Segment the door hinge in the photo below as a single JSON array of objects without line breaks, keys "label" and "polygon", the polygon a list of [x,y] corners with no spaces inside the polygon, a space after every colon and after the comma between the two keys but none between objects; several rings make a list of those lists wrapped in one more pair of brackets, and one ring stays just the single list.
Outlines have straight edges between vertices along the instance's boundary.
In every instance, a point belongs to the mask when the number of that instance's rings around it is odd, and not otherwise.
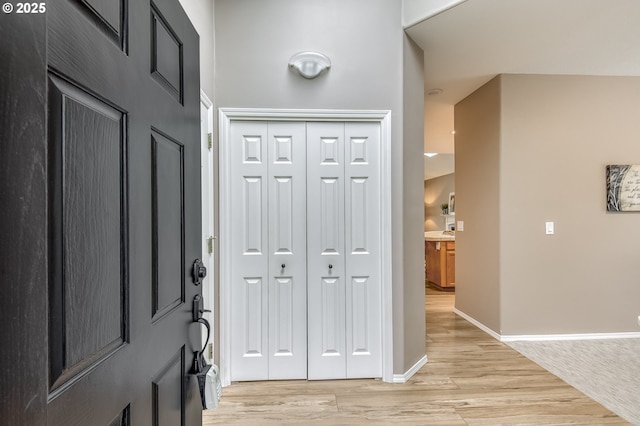
[{"label": "door hinge", "polygon": [[210,361],[213,359],[213,343],[209,343],[208,346],[208,357]]},{"label": "door hinge", "polygon": [[212,133],[208,133],[208,149],[211,150],[212,148]]},{"label": "door hinge", "polygon": [[207,250],[210,255],[213,253],[213,242],[214,238],[213,236],[209,236],[207,239]]}]

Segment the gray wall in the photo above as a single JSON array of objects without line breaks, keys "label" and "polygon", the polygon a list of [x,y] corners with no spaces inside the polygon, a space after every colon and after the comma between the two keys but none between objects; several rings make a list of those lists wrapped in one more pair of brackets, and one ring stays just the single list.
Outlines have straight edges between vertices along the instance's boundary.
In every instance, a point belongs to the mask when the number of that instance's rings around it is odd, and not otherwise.
[{"label": "gray wall", "polygon": [[455,173],[449,174],[430,179],[424,181],[424,231],[436,231],[445,229],[445,219],[442,215],[441,205],[447,203],[448,205],[449,197],[449,193],[455,192]]},{"label": "gray wall", "polygon": [[179,0],[182,6],[194,26],[200,37],[200,62],[201,88],[211,100],[213,99],[214,79],[213,69],[214,47],[214,0]]},{"label": "gray wall", "polygon": [[[456,176],[457,220],[465,220],[465,231],[456,235],[456,307],[502,335],[560,334],[638,332],[637,316],[640,312],[640,295],[638,257],[640,252],[639,213],[606,213],[605,170],[606,164],[640,164],[640,122],[636,113],[640,110],[640,78],[525,75],[503,75],[493,80],[456,106]],[[555,221],[556,235],[545,235],[544,221]]]},{"label": "gray wall", "polygon": [[424,119],[424,55],[421,48],[405,35],[403,46],[404,55],[403,78],[403,160],[402,164],[403,186],[402,197],[403,216],[404,298],[403,307],[404,351],[403,366],[396,363],[398,372],[405,371],[421,359],[425,354],[425,313],[424,295],[425,297],[424,240],[421,230],[424,218],[421,206],[423,197],[424,162],[423,149]]},{"label": "gray wall", "polygon": [[[415,132],[423,132],[422,116],[417,124],[403,119],[404,35],[401,25],[401,1],[390,0],[215,0],[216,43],[215,48],[215,107],[322,109],[387,109],[392,111],[392,185],[393,201],[392,258],[394,298],[394,373],[404,373],[408,367],[403,360],[420,358],[414,340],[424,341],[424,302],[414,300],[403,306],[403,300],[408,283],[404,278],[418,280],[424,262],[411,254],[405,259],[404,252],[423,251],[421,241],[417,244],[413,237],[406,239],[417,209],[420,219],[416,232],[420,235],[422,227],[422,210],[411,185],[404,193],[405,179],[422,170],[422,164],[418,166],[408,158],[407,170],[403,171],[406,149],[418,152],[422,163],[422,136],[418,141],[403,139],[403,132],[416,126]],[[293,54],[307,49],[325,53],[331,60],[333,68],[314,80],[306,80],[288,69],[288,61]],[[413,318],[420,315],[422,319],[415,324],[405,324],[404,318]],[[422,96],[422,85],[415,90]],[[415,57],[415,48],[409,52]],[[407,343],[399,344],[403,337]]]}]

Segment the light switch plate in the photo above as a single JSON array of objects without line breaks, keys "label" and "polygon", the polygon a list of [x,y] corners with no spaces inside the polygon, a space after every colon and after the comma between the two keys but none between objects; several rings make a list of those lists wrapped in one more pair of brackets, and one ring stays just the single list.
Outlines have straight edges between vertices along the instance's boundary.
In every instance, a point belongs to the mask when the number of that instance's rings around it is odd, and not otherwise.
[{"label": "light switch plate", "polygon": [[456,231],[464,231],[464,221],[460,220],[458,220],[456,226]]},{"label": "light switch plate", "polygon": [[549,235],[553,235],[554,233],[554,222],[545,222],[545,226],[546,234]]}]

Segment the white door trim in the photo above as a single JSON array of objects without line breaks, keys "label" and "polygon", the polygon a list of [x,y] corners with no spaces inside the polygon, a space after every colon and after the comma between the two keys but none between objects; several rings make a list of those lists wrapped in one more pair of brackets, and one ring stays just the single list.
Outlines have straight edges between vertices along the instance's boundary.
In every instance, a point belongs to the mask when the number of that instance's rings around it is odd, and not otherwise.
[{"label": "white door trim", "polygon": [[203,90],[201,88],[200,93],[200,100],[203,105],[208,109],[212,108],[213,104],[212,102]]},{"label": "white door trim", "polygon": [[[208,253],[207,237],[214,236],[215,207],[214,202],[214,175],[213,150],[208,148],[208,135],[213,132],[213,104],[204,91],[200,90],[201,118],[201,173],[202,195],[202,260],[208,270],[208,276],[203,280],[202,291],[204,302],[203,308],[212,312],[206,312],[202,315],[210,322],[211,327],[215,329],[214,294],[215,260],[216,252]],[[209,356],[210,352],[207,348],[204,355],[208,362],[213,363],[213,358]],[[204,345],[207,333],[203,327],[202,334],[202,344]],[[213,334],[209,339],[209,344],[214,344]]]},{"label": "white door trim", "polygon": [[230,234],[230,222],[233,217],[230,199],[231,163],[229,146],[231,121],[310,121],[379,122],[381,126],[381,169],[380,184],[381,218],[382,227],[381,238],[382,330],[382,379],[386,382],[393,382],[393,345],[392,300],[391,219],[391,110],[315,110],[219,108],[220,177],[220,228],[219,233],[220,253],[220,373],[223,386],[230,385],[230,370],[228,366],[231,359],[231,293],[229,287],[231,272],[230,242],[234,236]]}]

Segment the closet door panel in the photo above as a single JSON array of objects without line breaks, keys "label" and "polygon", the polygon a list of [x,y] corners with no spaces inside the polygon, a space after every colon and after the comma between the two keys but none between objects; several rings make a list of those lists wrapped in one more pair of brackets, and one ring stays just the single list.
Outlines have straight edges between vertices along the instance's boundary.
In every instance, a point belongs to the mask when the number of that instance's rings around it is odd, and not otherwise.
[{"label": "closet door panel", "polygon": [[232,259],[231,288],[231,312],[232,330],[230,367],[232,381],[251,380],[267,380],[269,355],[268,340],[269,309],[268,290],[269,281],[268,266],[269,257],[267,212],[268,212],[267,158],[267,122],[242,122],[232,122],[230,137],[232,190],[234,195],[231,199],[231,208],[236,217],[231,223],[231,255]]},{"label": "closet door panel", "polygon": [[333,379],[346,378],[345,305],[345,217],[344,202],[345,174],[344,123],[307,123],[307,206],[308,218],[307,222],[308,254],[308,379]]},{"label": "closet door panel", "polygon": [[380,124],[368,122],[356,123],[324,122],[238,122],[231,127],[232,187],[232,210],[235,216],[232,222],[232,345],[231,380],[326,379],[382,377],[381,345],[380,202]]},{"label": "closet door panel", "polygon": [[346,242],[345,262],[346,302],[346,378],[382,377],[381,329],[380,232],[381,225],[380,170],[380,124],[367,122],[345,124],[345,156],[348,160],[345,164],[345,219],[347,230],[345,234]]},{"label": "closet door panel", "polygon": [[303,379],[307,377],[307,340],[306,225],[306,127],[304,122],[268,122],[268,172],[269,260],[269,379]]}]

